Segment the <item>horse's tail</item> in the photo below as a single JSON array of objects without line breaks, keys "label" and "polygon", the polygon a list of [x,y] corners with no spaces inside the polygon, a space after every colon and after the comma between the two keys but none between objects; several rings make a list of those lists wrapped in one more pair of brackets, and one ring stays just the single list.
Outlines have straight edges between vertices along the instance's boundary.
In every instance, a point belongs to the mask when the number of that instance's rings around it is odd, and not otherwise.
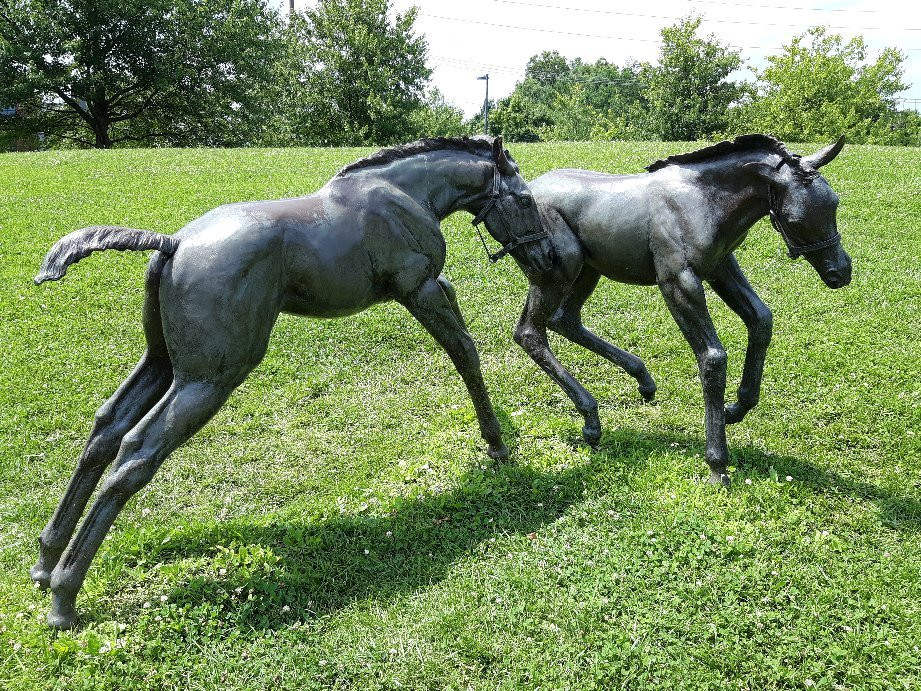
[{"label": "horse's tail", "polygon": [[48,280],[58,280],[64,276],[68,266],[88,256],[95,251],[112,249],[121,251],[130,250],[157,250],[167,255],[171,255],[178,249],[180,240],[175,237],[150,231],[111,226],[91,226],[73,232],[60,239],[48,252],[34,281],[36,285]]}]

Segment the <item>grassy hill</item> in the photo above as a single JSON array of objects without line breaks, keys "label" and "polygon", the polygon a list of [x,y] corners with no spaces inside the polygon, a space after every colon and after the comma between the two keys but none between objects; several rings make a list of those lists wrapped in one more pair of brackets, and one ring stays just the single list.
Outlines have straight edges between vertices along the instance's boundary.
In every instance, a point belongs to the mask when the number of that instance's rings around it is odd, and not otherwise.
[{"label": "grassy hill", "polygon": [[[727,493],[705,485],[703,407],[694,359],[655,289],[603,283],[585,309],[586,324],[644,359],[658,384],[658,405],[642,406],[631,378],[612,365],[559,338],[552,341],[561,358],[598,398],[605,431],[599,453],[580,443],[581,420],[566,397],[511,340],[527,283],[510,260],[490,267],[464,213],[442,224],[450,246],[447,269],[481,353],[484,372],[513,454],[509,464],[495,466],[485,454],[470,401],[447,356],[403,309],[392,303],[340,321],[280,318],[266,359],[209,425],[168,460],[154,481],[129,503],[95,561],[78,604],[86,626],[58,636],[44,626],[48,600],[28,583],[38,535],[63,491],[97,408],[129,372],[144,348],[140,320],[145,255],[105,252],[80,263],[60,284],[31,285],[42,256],[56,239],[79,226],[107,223],[171,232],[219,203],[307,194],[366,150],[293,150],[56,152],[0,155],[0,687],[5,688],[649,688],[918,688],[921,684],[921,208],[921,149],[850,146],[824,173],[842,199],[838,223],[855,265],[850,287],[830,292],[805,262],[791,262],[767,221],[759,222],[737,256],[776,317],[761,403],[743,423],[728,430],[735,484]],[[527,179],[557,166],[628,172],[691,144],[523,144],[513,149]],[[741,322],[714,297],[710,307],[730,357],[730,393],[738,383],[746,336]]]}]

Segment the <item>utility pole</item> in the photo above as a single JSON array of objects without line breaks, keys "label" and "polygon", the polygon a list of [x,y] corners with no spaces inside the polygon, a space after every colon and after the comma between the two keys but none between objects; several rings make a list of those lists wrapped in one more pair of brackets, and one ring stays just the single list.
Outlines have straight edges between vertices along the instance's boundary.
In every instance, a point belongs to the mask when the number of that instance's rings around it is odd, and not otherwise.
[{"label": "utility pole", "polygon": [[486,92],[483,110],[485,123],[484,128],[484,132],[487,136],[489,132],[489,75],[488,73],[477,78],[477,80],[485,80]]},{"label": "utility pole", "polygon": [[295,0],[290,0],[289,5],[289,16],[294,14],[295,9]]}]

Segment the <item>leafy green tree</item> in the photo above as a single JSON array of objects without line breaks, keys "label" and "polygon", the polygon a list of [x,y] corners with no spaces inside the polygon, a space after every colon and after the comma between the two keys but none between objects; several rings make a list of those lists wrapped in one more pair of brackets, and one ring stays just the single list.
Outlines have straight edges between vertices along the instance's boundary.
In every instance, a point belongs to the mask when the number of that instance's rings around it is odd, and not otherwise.
[{"label": "leafy green tree", "polygon": [[427,45],[424,37],[414,35],[415,7],[390,19],[390,0],[319,0],[316,7],[292,16],[289,26],[290,54],[280,68],[281,93],[278,129],[294,143],[335,146],[396,143],[405,139],[414,131],[413,117],[423,105],[424,88],[432,71],[426,66]]},{"label": "leafy green tree", "polygon": [[556,51],[545,51],[530,58],[526,67],[524,80],[518,83],[510,96],[499,101],[491,117],[494,133],[501,133],[508,141],[541,141],[541,132],[545,133],[553,127],[559,99],[570,91],[572,82],[571,68],[566,58]]},{"label": "leafy green tree", "polygon": [[464,120],[463,111],[447,102],[441,92],[437,88],[433,88],[426,94],[424,104],[412,113],[411,120],[413,125],[412,136],[420,138],[427,137],[448,137],[459,136],[471,133],[471,128]]},{"label": "leafy green tree", "polygon": [[768,66],[758,74],[759,97],[744,111],[744,121],[751,129],[768,131],[782,139],[792,141],[821,141],[844,133],[853,143],[908,143],[900,140],[911,139],[913,126],[911,117],[897,114],[895,95],[908,87],[901,82],[904,54],[893,48],[887,48],[872,62],[867,59],[867,49],[862,37],[856,37],[845,43],[840,35],[828,34],[824,27],[816,27],[793,39],[781,54],[767,57]]},{"label": "leafy green tree", "polygon": [[262,123],[266,106],[265,89],[270,82],[279,21],[276,13],[267,9],[263,0],[0,0],[0,105],[17,105],[17,115],[0,119],[0,130],[21,135],[45,132],[52,139],[67,139],[82,145],[106,148],[122,142],[158,142],[177,145],[221,145],[249,143]]},{"label": "leafy green tree", "polygon": [[631,65],[621,68],[602,59],[593,64],[585,63],[578,59],[570,61],[554,50],[533,56],[528,63],[524,78],[509,97],[500,101],[493,117],[497,130],[511,141],[529,141],[569,139],[614,138],[646,118],[642,83],[639,78],[639,66]]},{"label": "leafy green tree", "polygon": [[701,23],[701,17],[689,17],[661,30],[662,43],[658,65],[646,65],[645,80],[647,84],[646,97],[649,103],[649,120],[652,131],[662,140],[669,141],[708,139],[726,129],[730,121],[728,112],[731,105],[744,95],[744,87],[735,82],[727,81],[727,76],[742,65],[740,54],[720,44],[711,36],[705,40],[696,35]]}]

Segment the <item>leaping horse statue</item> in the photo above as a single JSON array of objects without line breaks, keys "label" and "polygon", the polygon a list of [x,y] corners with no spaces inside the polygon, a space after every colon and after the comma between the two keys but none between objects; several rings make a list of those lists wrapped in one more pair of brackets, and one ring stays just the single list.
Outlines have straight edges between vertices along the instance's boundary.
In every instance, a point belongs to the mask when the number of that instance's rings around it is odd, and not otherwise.
[{"label": "leaping horse statue", "polygon": [[[637,380],[642,397],[651,401],[657,388],[642,360],[600,338],[583,325],[580,310],[603,276],[629,284],[658,285],[672,315],[697,357],[705,405],[706,453],[711,482],[729,484],[726,424],[739,422],[758,402],[766,352],[772,333],[772,313],[751,288],[733,254],[756,221],[768,214],[793,258],[804,255],[828,287],[839,288],[851,282],[851,259],[842,247],[836,223],[837,195],[818,171],[842,150],[844,138],[806,158],[790,153],[780,141],[764,135],[751,134],[655,162],[641,175],[613,175],[574,169],[552,170],[530,183],[550,233],[555,263],[549,271],[519,261],[531,284],[514,340],[563,388],[584,418],[583,437],[593,447],[600,441],[601,429],[596,400],[563,366],[549,348],[547,327],[618,365]],[[727,357],[707,310],[703,287],[704,280],[747,325],[748,345],[737,400],[724,408]]]},{"label": "leaping horse statue", "polygon": [[[528,188],[500,138],[434,138],[386,149],[345,167],[318,192],[301,198],[225,205],[205,214],[173,235],[100,225],[73,232],[53,246],[34,281],[59,280],[70,264],[98,250],[155,250],[148,267],[143,319],[147,348],[136,368],[97,413],[94,426],[65,493],[39,540],[40,556],[30,573],[35,583],[53,592],[49,623],[56,628],[71,628],[76,622],[75,600],[91,562],[114,521],[130,497],[150,481],[167,456],[203,426],[264,357],[274,323],[281,311],[319,318],[343,317],[390,299],[403,304],[448,353],[469,391],[490,456],[503,459],[508,453],[482,377],[477,349],[465,326],[452,286],[441,274],[447,252],[439,221],[457,210],[471,211],[518,261],[546,269],[550,266],[549,243]],[[75,537],[71,538],[90,496],[110,462],[113,466]]]}]

